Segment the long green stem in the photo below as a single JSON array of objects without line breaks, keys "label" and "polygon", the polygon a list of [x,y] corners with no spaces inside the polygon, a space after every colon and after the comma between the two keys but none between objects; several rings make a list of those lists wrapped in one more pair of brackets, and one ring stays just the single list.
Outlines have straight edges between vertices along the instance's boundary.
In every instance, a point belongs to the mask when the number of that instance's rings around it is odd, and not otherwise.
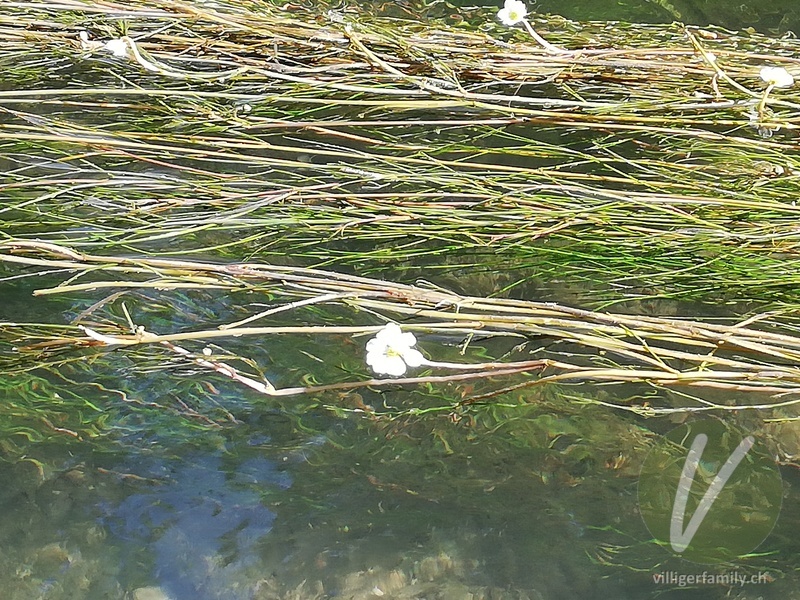
[{"label": "long green stem", "polygon": [[763,95],[758,105],[758,110],[759,122],[764,122],[764,112],[766,105],[767,100],[770,93],[775,86],[774,84],[769,84],[765,90]]}]

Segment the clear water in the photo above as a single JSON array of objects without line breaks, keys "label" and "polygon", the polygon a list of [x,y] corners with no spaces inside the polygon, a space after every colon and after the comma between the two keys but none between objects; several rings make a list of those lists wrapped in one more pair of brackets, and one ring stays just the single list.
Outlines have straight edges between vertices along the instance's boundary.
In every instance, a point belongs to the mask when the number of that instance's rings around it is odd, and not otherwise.
[{"label": "clear water", "polygon": [[[100,374],[81,365],[64,365],[59,377],[17,378],[2,390],[9,400],[36,393],[53,403],[70,390],[85,402],[85,422],[96,417],[93,406],[104,412],[103,437],[76,440],[62,423],[22,422],[3,439],[0,500],[0,597],[8,600],[135,598],[194,600],[369,598],[427,599],[716,598],[791,598],[797,595],[797,477],[786,471],[786,496],[779,526],[761,550],[775,553],[733,566],[745,572],[770,571],[771,584],[745,587],[655,585],[652,574],[672,569],[696,574],[705,567],[678,562],[652,544],[637,509],[637,476],[647,438],[673,425],[642,423],[629,415],[571,402],[566,392],[530,391],[474,413],[385,420],[354,412],[335,414],[318,398],[267,400],[224,380],[208,384],[186,367],[142,373],[142,364],[169,360],[163,355],[131,356],[113,351]],[[782,33],[800,25],[796,0],[761,2],[756,5],[711,0],[554,2],[542,0],[538,8],[574,19],[617,19],[668,22],[675,19]],[[3,282],[0,320],[67,322],[103,295],[31,301],[31,286],[45,287],[47,280]],[[236,316],[237,299],[221,293],[173,294],[161,299],[168,311],[149,305],[146,295],[130,303],[130,309],[178,330],[209,314],[223,322]],[[277,374],[323,355],[328,363],[356,364],[361,347],[310,340],[299,350],[274,342],[250,349],[250,355]],[[388,390],[338,398],[342,406],[436,406],[436,392]],[[787,450],[800,445],[792,430],[782,430],[780,442]],[[609,393],[580,387],[575,393]],[[487,354],[503,352],[487,343]]]}]

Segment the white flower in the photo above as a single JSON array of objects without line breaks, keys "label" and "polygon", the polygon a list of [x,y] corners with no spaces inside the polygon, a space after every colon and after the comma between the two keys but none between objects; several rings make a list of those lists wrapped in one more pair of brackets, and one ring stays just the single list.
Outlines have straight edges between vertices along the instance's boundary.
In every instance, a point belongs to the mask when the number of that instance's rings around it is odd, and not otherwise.
[{"label": "white flower", "polygon": [[760,72],[760,76],[764,82],[771,86],[782,88],[792,86],[794,82],[793,76],[783,67],[763,67]]},{"label": "white flower", "polygon": [[512,26],[524,20],[527,15],[527,6],[520,0],[505,0],[504,7],[498,11],[497,16],[502,23],[507,26]]},{"label": "white flower", "polygon": [[113,39],[106,43],[104,47],[107,50],[113,53],[114,56],[119,57],[127,57],[128,46],[125,40],[118,38],[117,39]]},{"label": "white flower", "polygon": [[366,362],[376,373],[397,376],[402,376],[406,371],[408,367],[416,367],[422,365],[425,361],[423,355],[413,347],[416,343],[416,337],[410,332],[403,333],[398,325],[394,323],[388,323],[366,345]]}]

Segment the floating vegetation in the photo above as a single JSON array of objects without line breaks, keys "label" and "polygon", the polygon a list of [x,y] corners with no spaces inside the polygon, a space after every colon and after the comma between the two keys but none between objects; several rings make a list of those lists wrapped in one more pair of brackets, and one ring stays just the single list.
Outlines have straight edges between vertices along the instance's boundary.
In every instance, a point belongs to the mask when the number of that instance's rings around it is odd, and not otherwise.
[{"label": "floating vegetation", "polygon": [[[306,395],[411,383],[431,385],[480,380],[493,383],[458,400],[462,407],[541,382],[621,382],[680,391],[680,399],[655,405],[647,394],[615,405],[641,414],[792,406],[796,400],[798,343],[795,337],[797,218],[793,130],[800,115],[793,83],[795,41],[709,28],[572,22],[530,13],[524,3],[509,0],[499,12],[468,8],[455,15],[428,10],[429,22],[403,15],[247,2],[206,7],[181,2],[69,2],[16,7],[13,17],[0,13],[0,59],[12,66],[0,98],[0,152],[6,167],[0,216],[6,221],[0,257],[9,281],[58,274],[69,280],[36,293],[91,297],[66,334],[46,336],[36,326],[6,325],[20,352],[6,361],[13,372],[27,364],[57,369],[68,360],[101,361],[106,347],[123,349],[148,372],[179,368],[221,375],[267,396]],[[729,305],[723,314],[704,320],[626,315],[656,297]],[[234,338],[279,336],[305,340],[294,367],[221,343]],[[311,350],[314,337],[372,335],[387,324],[397,329],[351,347],[352,362],[330,365]],[[579,304],[626,309],[614,314],[504,297],[531,281],[547,296],[563,285]],[[464,293],[368,278],[371,273],[399,280],[456,269]],[[187,312],[175,304],[179,290],[226,295],[224,311],[189,299]],[[471,357],[474,339],[506,336],[519,345],[499,358],[484,349]],[[443,333],[462,345],[456,358],[435,356],[424,338]],[[762,394],[743,402],[700,399],[698,389]],[[479,294],[469,289],[470,276],[495,271],[496,286]],[[364,373],[364,343],[374,372],[403,378],[376,379]],[[428,356],[412,347],[417,333]]]},{"label": "floating vegetation", "polygon": [[[637,382],[680,391],[688,405],[656,407],[651,399],[609,405],[647,415],[683,412],[784,408],[797,404],[800,390],[800,341],[793,326],[783,325],[774,314],[761,314],[732,323],[594,312],[548,303],[463,296],[430,287],[426,288],[304,268],[254,264],[215,264],[166,259],[93,256],[45,243],[0,243],[0,260],[73,273],[71,283],[34,292],[37,296],[100,289],[122,289],[97,302],[94,308],[117,304],[127,320],[109,329],[104,318],[102,330],[92,322],[94,310],[84,311],[71,336],[48,340],[21,327],[18,332],[21,356],[28,354],[35,363],[37,354],[68,346],[87,349],[159,347],[211,373],[216,372],[262,394],[275,397],[341,391],[402,384],[432,384],[523,375],[522,381],[479,394],[468,394],[457,405],[464,406],[514,390],[550,382]],[[356,346],[354,360],[365,360],[375,372],[396,376],[385,379],[358,377],[353,380],[307,385],[278,387],[265,375],[255,356],[227,352],[224,342],[249,337],[271,346],[278,337],[291,335],[306,339],[332,335],[341,337],[375,333],[375,337]],[[128,293],[155,288],[164,292],[174,289],[226,290],[230,294],[271,299],[271,303],[241,319],[209,328],[161,333],[132,318],[124,302]],[[413,347],[417,340],[411,332],[448,336],[459,344],[461,355],[468,355],[473,338],[510,336],[517,346],[508,353],[518,360],[430,360]],[[316,381],[333,366],[306,343],[294,348],[317,362],[317,368],[300,379]],[[705,389],[728,392],[732,399],[749,392],[748,402],[716,402],[693,396],[690,391]],[[342,373],[359,373],[353,364],[334,365]],[[426,374],[412,376],[405,371],[426,367]],[[212,344],[224,352],[216,357]],[[275,375],[285,381],[284,372]]]},{"label": "floating vegetation", "polygon": [[361,274],[394,272],[400,278],[412,266],[446,272],[459,263],[465,273],[500,269],[556,290],[564,284],[586,288],[575,300],[597,306],[655,297],[795,307],[797,302],[797,145],[791,136],[799,117],[796,89],[764,81],[763,72],[795,71],[797,41],[709,28],[573,22],[532,14],[524,21],[564,52],[541,46],[524,27],[505,28],[493,10],[463,9],[457,14],[434,14],[424,22],[409,15],[370,16],[354,10],[247,2],[210,7],[180,2],[71,2],[22,5],[0,16],[0,61],[7,65],[5,89],[0,92],[0,144],[6,173],[2,184],[6,238],[48,241],[102,254],[213,255],[229,261],[251,256],[285,263],[356,268]]}]

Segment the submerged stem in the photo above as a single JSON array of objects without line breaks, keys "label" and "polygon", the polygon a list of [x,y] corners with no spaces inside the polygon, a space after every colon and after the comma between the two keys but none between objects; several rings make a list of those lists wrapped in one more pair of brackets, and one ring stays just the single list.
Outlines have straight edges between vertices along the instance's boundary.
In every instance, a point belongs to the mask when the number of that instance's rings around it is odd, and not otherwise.
[{"label": "submerged stem", "polygon": [[768,97],[770,93],[775,86],[774,84],[769,84],[765,90],[763,95],[758,105],[758,111],[759,121],[763,123],[764,117],[764,111]]}]

